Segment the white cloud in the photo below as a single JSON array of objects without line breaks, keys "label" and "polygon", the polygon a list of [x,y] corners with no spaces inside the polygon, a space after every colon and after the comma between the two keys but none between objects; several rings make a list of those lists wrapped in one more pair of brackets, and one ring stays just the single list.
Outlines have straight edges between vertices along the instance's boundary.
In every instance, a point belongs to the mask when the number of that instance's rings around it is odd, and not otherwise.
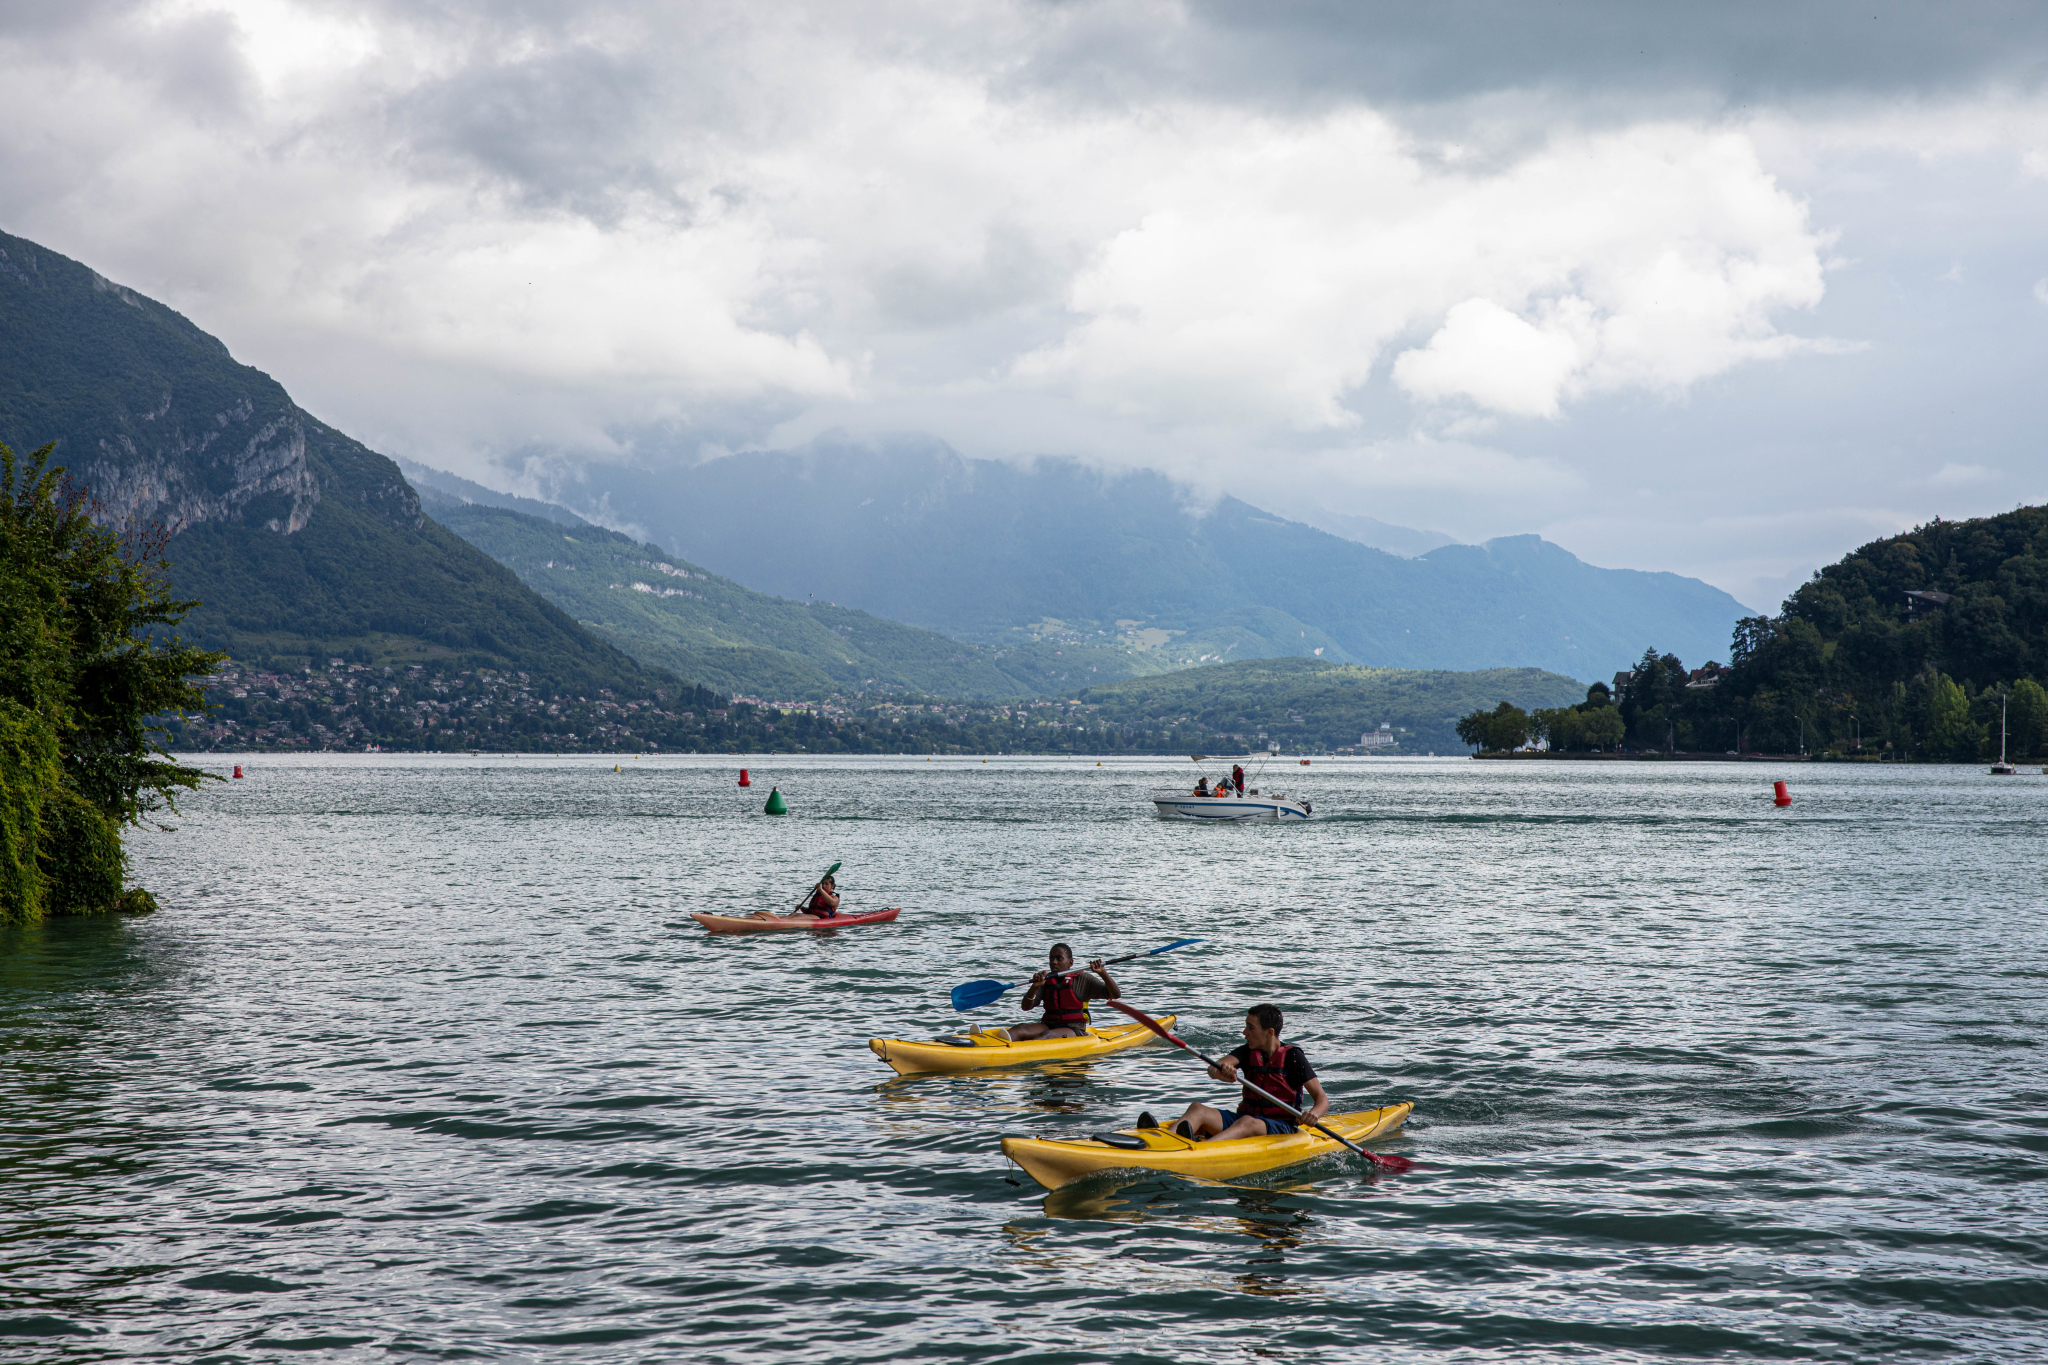
[{"label": "white cloud", "polygon": [[1743,361],[1785,354],[1799,343],[1775,331],[1773,313],[1819,301],[1824,237],[1809,226],[1804,206],[1773,183],[1742,136],[1687,126],[1654,125],[1619,135],[1562,138],[1525,160],[1485,174],[1433,168],[1383,119],[1358,111],[1287,126],[1218,116],[1184,121],[1193,136],[1160,144],[1148,128],[1131,132],[1165,170],[1135,186],[1145,217],[1103,245],[1068,297],[1082,324],[1017,364],[1022,378],[1067,382],[1087,401],[1132,414],[1271,421],[1309,429],[1352,425],[1346,394],[1367,380],[1391,343],[1420,327],[1436,335],[1395,363],[1394,380],[1420,399],[1464,397],[1503,413],[1552,416],[1574,394],[1634,388],[1670,393]]},{"label": "white cloud", "polygon": [[1998,471],[1982,465],[1946,462],[1926,482],[1941,487],[1966,487],[1994,481],[1999,475]]},{"label": "white cloud", "polygon": [[2048,305],[2048,277],[2036,281],[2032,291],[2033,297],[2042,304]]},{"label": "white cloud", "polygon": [[1588,308],[1582,299],[1565,300],[1553,310],[1554,324],[1541,329],[1489,299],[1471,298],[1452,307],[1426,348],[1404,352],[1395,363],[1394,380],[1412,394],[1430,401],[1462,396],[1496,412],[1524,416],[1556,417],[1563,388],[1584,363]]}]

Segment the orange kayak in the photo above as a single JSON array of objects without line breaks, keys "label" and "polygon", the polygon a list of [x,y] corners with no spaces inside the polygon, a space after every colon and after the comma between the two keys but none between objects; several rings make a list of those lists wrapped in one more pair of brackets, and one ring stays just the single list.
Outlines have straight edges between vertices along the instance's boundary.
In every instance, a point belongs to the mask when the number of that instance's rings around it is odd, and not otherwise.
[{"label": "orange kayak", "polygon": [[812,930],[831,930],[894,921],[900,913],[899,907],[856,915],[839,915],[825,920],[806,916],[790,918],[758,919],[695,912],[690,916],[712,934],[790,932]]}]

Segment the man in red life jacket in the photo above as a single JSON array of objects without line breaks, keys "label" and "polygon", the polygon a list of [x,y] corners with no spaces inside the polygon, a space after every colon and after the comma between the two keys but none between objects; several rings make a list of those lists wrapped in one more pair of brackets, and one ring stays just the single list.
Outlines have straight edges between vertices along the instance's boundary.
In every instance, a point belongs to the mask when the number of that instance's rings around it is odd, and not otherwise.
[{"label": "man in red life jacket", "polygon": [[1217,1140],[1296,1132],[1304,1095],[1314,1100],[1308,1115],[1319,1119],[1329,1111],[1329,1100],[1301,1049],[1279,1040],[1284,1017],[1277,1005],[1259,1004],[1247,1012],[1243,1032],[1246,1042],[1228,1054],[1208,1074],[1223,1084],[1250,1080],[1291,1107],[1279,1107],[1248,1087],[1244,1089],[1237,1110],[1219,1109],[1198,1102],[1190,1104],[1181,1119],[1172,1125],[1173,1131],[1200,1140]]},{"label": "man in red life jacket", "polygon": [[1055,943],[1049,951],[1050,970],[1035,974],[1021,1005],[1026,1012],[1043,1004],[1042,1019],[1009,1028],[1008,1035],[1013,1041],[1082,1036],[1090,1021],[1086,1003],[1089,999],[1106,1000],[1120,998],[1120,989],[1101,960],[1092,960],[1087,971],[1074,971],[1072,949],[1065,943]]},{"label": "man in red life jacket", "polygon": [[837,917],[840,902],[834,879],[829,873],[820,882],[804,905],[795,911],[782,915],[760,910],[747,918],[755,919],[797,919],[822,920]]}]

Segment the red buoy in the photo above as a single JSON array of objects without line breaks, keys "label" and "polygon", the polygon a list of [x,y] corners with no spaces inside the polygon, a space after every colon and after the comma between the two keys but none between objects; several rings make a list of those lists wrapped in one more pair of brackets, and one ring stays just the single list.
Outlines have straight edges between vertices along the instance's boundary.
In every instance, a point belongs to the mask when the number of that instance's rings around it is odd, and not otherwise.
[{"label": "red buoy", "polygon": [[1307,758],[1300,759],[1300,766],[1310,766],[1311,760]]},{"label": "red buoy", "polygon": [[1787,807],[1792,803],[1785,781],[1777,780],[1774,784],[1774,805],[1778,807]]},{"label": "red buoy", "polygon": [[243,778],[244,774],[240,765],[235,765],[233,768],[232,777],[238,779]]},{"label": "red buoy", "polygon": [[748,770],[743,768],[740,773],[737,785],[742,788],[751,787],[751,782]]}]

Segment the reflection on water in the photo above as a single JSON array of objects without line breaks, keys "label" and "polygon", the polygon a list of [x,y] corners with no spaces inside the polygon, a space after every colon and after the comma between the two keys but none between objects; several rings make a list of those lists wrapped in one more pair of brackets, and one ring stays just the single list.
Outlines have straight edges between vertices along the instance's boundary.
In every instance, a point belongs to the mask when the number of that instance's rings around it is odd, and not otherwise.
[{"label": "reflection on water", "polygon": [[873,1086],[873,1093],[880,1102],[891,1106],[951,1108],[963,1104],[1017,1112],[1028,1110],[1049,1114],[1066,1115],[1095,1112],[1098,1093],[1091,1084],[1096,1078],[1092,1060],[1065,1060],[1028,1067],[996,1068],[966,1072],[893,1076]]},{"label": "reflection on water", "polygon": [[1315,1186],[1298,1183],[1267,1189],[1130,1171],[1100,1173],[1047,1193],[1040,1203],[1046,1223],[1007,1223],[1004,1229],[1014,1255],[1044,1267],[1059,1259],[1055,1248],[1073,1246],[1070,1237],[1054,1239],[1064,1223],[1089,1222],[1138,1226],[1236,1242],[1250,1252],[1241,1259],[1247,1269],[1215,1282],[1217,1287],[1267,1297],[1295,1297],[1317,1291],[1295,1283],[1285,1272],[1289,1254],[1309,1243],[1318,1221],[1300,1202],[1317,1194]]}]

